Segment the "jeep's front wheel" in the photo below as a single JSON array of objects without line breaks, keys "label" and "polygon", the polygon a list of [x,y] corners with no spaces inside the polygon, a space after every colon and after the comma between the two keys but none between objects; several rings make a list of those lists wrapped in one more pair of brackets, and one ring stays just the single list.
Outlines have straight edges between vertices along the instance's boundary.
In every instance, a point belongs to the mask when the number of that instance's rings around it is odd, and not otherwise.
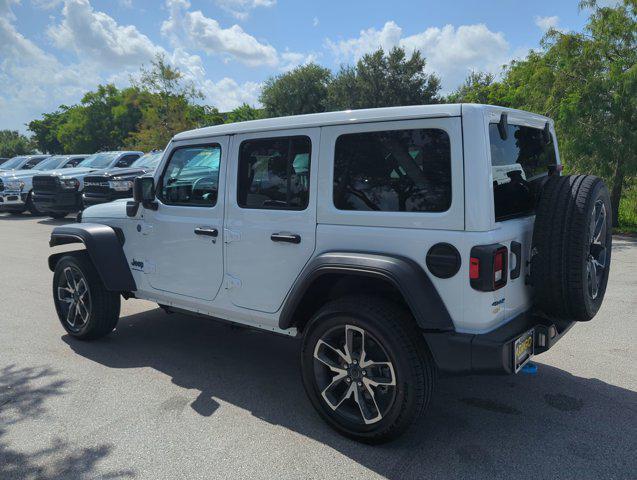
[{"label": "jeep's front wheel", "polygon": [[58,262],[54,271],[53,284],[53,291],[55,306],[59,319],[65,329],[71,336],[84,340],[96,339],[105,336],[114,329],[118,321],[120,310],[120,297],[118,293],[106,290],[104,285],[90,258],[82,251],[64,256]]},{"label": "jeep's front wheel", "polygon": [[380,443],[393,439],[403,432],[427,406],[433,389],[435,366],[423,338],[408,311],[393,303],[366,296],[356,296],[337,300],[326,305],[311,319],[306,328],[301,354],[302,374],[305,389],[314,407],[329,425],[345,436],[367,443]]}]

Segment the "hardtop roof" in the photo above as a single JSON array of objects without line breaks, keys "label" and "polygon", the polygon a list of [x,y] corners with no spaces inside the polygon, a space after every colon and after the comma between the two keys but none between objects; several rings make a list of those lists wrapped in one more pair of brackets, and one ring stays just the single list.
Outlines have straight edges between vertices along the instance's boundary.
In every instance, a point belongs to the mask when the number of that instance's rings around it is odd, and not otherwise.
[{"label": "hardtop roof", "polygon": [[174,136],[173,140],[177,141],[216,136],[275,130],[318,127],[332,125],[362,123],[381,121],[406,120],[424,118],[455,117],[462,115],[462,108],[469,106],[473,109],[482,109],[489,113],[498,110],[504,112],[512,112],[544,119],[549,122],[549,118],[527,112],[491,105],[469,104],[435,104],[433,105],[425,105],[390,107],[329,112],[291,116],[262,119],[211,126],[182,132]]}]

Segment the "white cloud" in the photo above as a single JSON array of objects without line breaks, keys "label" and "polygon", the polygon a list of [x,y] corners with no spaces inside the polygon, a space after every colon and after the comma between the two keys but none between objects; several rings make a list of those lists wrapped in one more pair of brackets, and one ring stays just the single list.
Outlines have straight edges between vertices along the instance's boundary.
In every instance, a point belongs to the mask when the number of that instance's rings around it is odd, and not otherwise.
[{"label": "white cloud", "polygon": [[63,17],[60,24],[49,27],[48,34],[58,48],[76,51],[78,56],[96,61],[109,66],[137,66],[152,59],[156,54],[164,52],[162,48],[157,46],[134,26],[130,25],[123,26],[118,24],[112,17],[103,12],[95,11],[88,0],[65,0],[62,12]]},{"label": "white cloud", "polygon": [[544,16],[546,17],[539,16],[535,16],[535,23],[541,30],[545,32],[553,28],[557,28],[559,24],[559,16]]},{"label": "white cloud", "polygon": [[210,80],[206,81],[202,90],[209,104],[216,106],[222,112],[229,111],[242,104],[246,103],[252,106],[260,106],[258,100],[262,87],[262,83],[252,82],[246,82],[239,84],[233,79],[226,77],[216,82]]},{"label": "white cloud", "polygon": [[0,19],[4,19],[8,21],[14,21],[16,17],[12,10],[12,5],[19,5],[21,2],[21,0],[0,0]]},{"label": "white cloud", "polygon": [[381,47],[386,51],[398,46],[403,47],[408,53],[418,49],[427,59],[427,71],[437,73],[441,78],[444,91],[448,91],[460,84],[471,70],[478,70],[499,73],[501,66],[511,58],[510,46],[502,33],[491,31],[485,24],[463,25],[459,26],[447,25],[441,28],[430,27],[419,33],[404,37],[402,28],[392,21],[387,21],[381,30],[371,28],[361,31],[358,37],[337,41],[327,40],[326,45],[339,61],[357,60],[364,55]]},{"label": "white cloud", "polygon": [[178,67],[183,74],[185,79],[192,82],[204,95],[204,102],[216,107],[221,111],[229,111],[246,102],[252,106],[257,106],[262,84],[257,82],[245,82],[240,84],[233,79],[225,77],[216,82],[208,78],[201,59],[198,55],[192,55],[180,48],[176,48],[170,59],[172,64]]},{"label": "white cloud", "polygon": [[313,27],[317,27],[319,24],[320,23],[318,17],[314,17],[312,21],[312,23]]},{"label": "white cloud", "polygon": [[317,61],[317,55],[312,53],[308,54],[301,53],[288,51],[287,50],[280,54],[280,63],[279,70],[285,72],[293,69],[298,66],[303,65]]},{"label": "white cloud", "polygon": [[353,60],[357,60],[365,54],[380,48],[388,50],[398,45],[402,36],[402,30],[394,21],[387,21],[381,30],[370,28],[366,30],[362,30],[357,38],[353,38],[336,42],[329,39],[326,42],[327,47],[342,61]]},{"label": "white cloud", "polygon": [[209,54],[220,55],[228,59],[235,59],[249,66],[276,66],[278,62],[277,50],[269,44],[260,42],[254,37],[245,32],[240,26],[234,25],[228,28],[222,28],[217,20],[207,17],[200,11],[191,11],[187,10],[190,5],[187,0],[167,0],[166,4],[170,11],[169,19],[163,22],[161,30],[164,35],[170,38],[176,46],[187,46],[199,49]]},{"label": "white cloud", "polygon": [[0,128],[26,130],[24,124],[38,116],[44,111],[52,111],[61,104],[76,102],[81,95],[98,83],[99,77],[92,65],[79,63],[65,65],[18,32],[12,22],[16,18],[11,9],[11,2],[2,1],[0,6],[0,104],[3,112],[8,113],[0,116]]},{"label": "white cloud", "polygon": [[[66,0],[59,26],[60,32],[52,35],[56,45],[70,52],[72,57],[65,55],[63,61],[45,50],[19,32],[14,25],[16,19],[12,7],[19,4],[19,0],[0,0],[0,110],[6,114],[0,115],[0,128],[18,129],[26,133],[25,123],[40,117],[42,113],[54,111],[61,104],[72,105],[78,103],[86,91],[94,90],[99,83],[114,83],[120,87],[128,85],[130,76],[137,76],[141,63],[148,64],[156,52],[164,53],[169,62],[180,69],[188,80],[192,81],[205,95],[205,102],[218,107],[222,111],[230,110],[244,102],[257,106],[261,85],[257,82],[239,82],[227,77],[214,81],[209,79],[200,57],[178,47],[171,53],[153,42],[134,27],[120,25],[110,16],[93,10],[86,0]],[[55,8],[54,0],[42,0],[38,5],[44,8]],[[303,61],[294,57],[285,61]]]},{"label": "white cloud", "polygon": [[215,3],[224,10],[238,19],[243,20],[247,18],[252,10],[259,7],[271,7],[276,4],[276,0],[215,0]]}]

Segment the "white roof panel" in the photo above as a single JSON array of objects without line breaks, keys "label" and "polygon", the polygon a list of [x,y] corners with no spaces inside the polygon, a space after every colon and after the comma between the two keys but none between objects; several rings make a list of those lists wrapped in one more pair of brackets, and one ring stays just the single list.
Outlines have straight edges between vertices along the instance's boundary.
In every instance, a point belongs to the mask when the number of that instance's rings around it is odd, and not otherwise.
[{"label": "white roof panel", "polygon": [[352,123],[363,123],[375,121],[405,120],[421,118],[461,116],[461,104],[437,104],[435,105],[405,106],[341,111],[272,118],[211,126],[183,132],[176,135],[173,140],[183,140],[249,132],[298,128],[307,128]]}]

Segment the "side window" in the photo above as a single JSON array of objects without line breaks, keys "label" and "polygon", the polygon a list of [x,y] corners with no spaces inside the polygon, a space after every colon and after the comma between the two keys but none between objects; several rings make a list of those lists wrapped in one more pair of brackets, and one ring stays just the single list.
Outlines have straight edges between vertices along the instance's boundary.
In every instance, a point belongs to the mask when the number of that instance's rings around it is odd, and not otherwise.
[{"label": "side window", "polygon": [[180,147],[173,151],[158,186],[158,196],[163,203],[171,205],[198,206],[212,207],[217,203],[221,149],[219,144],[204,146]]},{"label": "side window", "polygon": [[241,208],[267,209],[303,210],[308,207],[311,146],[310,137],[302,136],[247,140],[242,143],[239,150],[238,195],[237,202]]},{"label": "side window", "polygon": [[67,162],[63,168],[71,168],[76,167],[83,159],[84,161],[84,157],[77,157],[79,158],[75,158],[71,159],[68,163]]},{"label": "side window", "polygon": [[42,158],[35,158],[26,162],[22,169],[31,169],[34,167],[44,159]]},{"label": "side window", "polygon": [[444,212],[451,206],[451,164],[450,141],[448,134],[442,129],[411,129],[344,134],[338,137],[335,146],[333,198],[335,207],[341,210],[419,212]]},{"label": "side window", "polygon": [[129,154],[131,155],[126,155],[124,156],[117,162],[116,167],[121,168],[125,168],[130,166],[133,162],[139,158],[139,155],[135,154]]}]

